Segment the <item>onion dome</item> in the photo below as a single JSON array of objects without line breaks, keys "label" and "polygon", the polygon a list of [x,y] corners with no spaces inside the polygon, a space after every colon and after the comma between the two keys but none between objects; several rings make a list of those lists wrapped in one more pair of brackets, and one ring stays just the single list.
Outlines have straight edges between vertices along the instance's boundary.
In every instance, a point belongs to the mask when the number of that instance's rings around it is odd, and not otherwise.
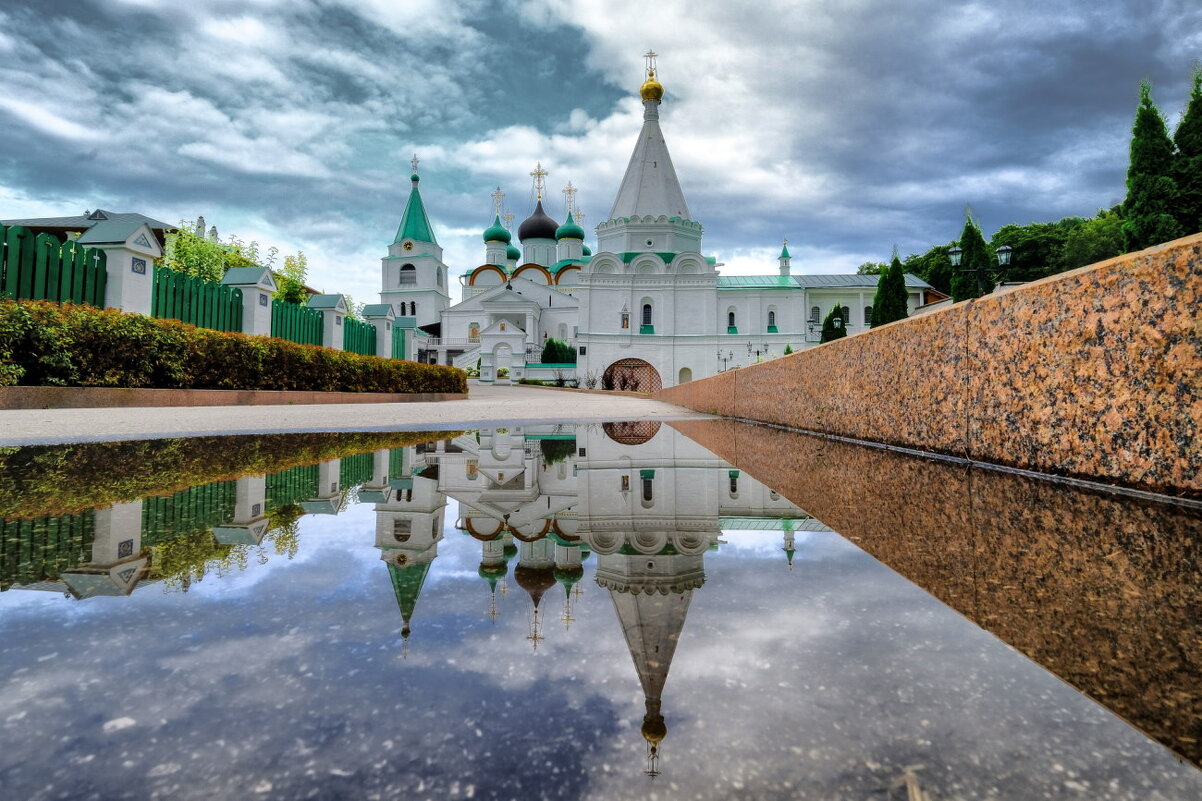
[{"label": "onion dome", "polygon": [[415,171],[410,177],[412,184],[416,186],[420,180],[419,176]]},{"label": "onion dome", "polygon": [[592,254],[591,248],[586,244],[582,247],[582,256],[591,256]]},{"label": "onion dome", "polygon": [[514,571],[513,575],[516,581],[530,596],[537,607],[544,593],[556,583],[553,568],[532,568],[520,565]]},{"label": "onion dome", "polygon": [[519,240],[524,241],[531,239],[555,239],[558,223],[546,214],[540,199],[533,214],[520,224],[518,231]]},{"label": "onion dome", "polygon": [[518,261],[521,257],[521,251],[516,246],[509,244],[506,251],[506,256],[507,260]]},{"label": "onion dome", "polygon": [[554,577],[556,581],[569,587],[569,588],[576,583],[583,577],[584,573],[583,566],[557,566],[554,570]]},{"label": "onion dome", "polygon": [[511,234],[501,223],[499,216],[498,214],[494,220],[493,224],[483,232],[483,238],[484,242],[503,242],[507,244],[511,242]]},{"label": "onion dome", "polygon": [[576,223],[571,212],[569,211],[567,219],[562,225],[558,227],[555,233],[556,240],[571,239],[575,239],[584,240],[585,233],[582,227]]},{"label": "onion dome", "polygon": [[654,747],[663,741],[667,733],[667,729],[663,716],[658,714],[652,714],[649,712],[644,718],[641,728],[641,733],[645,740]]},{"label": "onion dome", "polygon": [[640,89],[640,95],[643,101],[653,100],[658,102],[661,101],[664,93],[664,87],[656,80],[654,70],[649,70],[647,79]]}]

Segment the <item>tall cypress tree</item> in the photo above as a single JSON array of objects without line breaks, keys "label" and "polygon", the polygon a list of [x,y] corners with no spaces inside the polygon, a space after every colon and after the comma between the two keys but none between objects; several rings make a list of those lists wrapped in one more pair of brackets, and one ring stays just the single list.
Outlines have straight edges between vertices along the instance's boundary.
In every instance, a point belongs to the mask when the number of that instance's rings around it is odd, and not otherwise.
[{"label": "tall cypress tree", "polygon": [[1179,192],[1176,217],[1186,234],[1202,231],[1202,65],[1194,68],[1192,89],[1186,109],[1174,135],[1174,141],[1177,151],[1174,161],[1173,175]]},{"label": "tall cypress tree", "polygon": [[1178,194],[1176,183],[1172,176],[1174,165],[1173,147],[1164,119],[1152,100],[1150,84],[1145,81],[1140,84],[1140,102],[1133,127],[1127,182],[1127,196],[1123,206],[1123,232],[1125,249],[1129,252],[1142,249],[1174,239],[1183,235],[1184,230],[1174,215]]},{"label": "tall cypress tree", "polygon": [[843,318],[841,307],[836,305],[826,317],[823,324],[820,343],[825,343],[837,339],[842,338],[846,336],[846,322]]},{"label": "tall cypress tree", "polygon": [[971,298],[979,297],[992,291],[993,283],[990,272],[993,263],[985,240],[979,228],[968,216],[958,244],[962,251],[961,264],[959,268],[952,268],[954,271],[951,283],[952,298],[956,302]]},{"label": "tall cypress tree", "polygon": [[908,317],[907,298],[903,267],[895,248],[890,265],[881,273],[873,302],[871,326],[875,327]]}]

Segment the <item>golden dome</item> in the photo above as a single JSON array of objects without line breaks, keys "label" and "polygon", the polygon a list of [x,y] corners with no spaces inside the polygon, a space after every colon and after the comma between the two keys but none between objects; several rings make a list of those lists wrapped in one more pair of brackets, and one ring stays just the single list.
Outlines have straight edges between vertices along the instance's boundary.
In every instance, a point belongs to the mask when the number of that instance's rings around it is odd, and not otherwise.
[{"label": "golden dome", "polygon": [[666,737],[667,729],[663,717],[659,715],[649,715],[645,716],[643,724],[641,728],[641,733],[645,740],[653,746],[657,746]]},{"label": "golden dome", "polygon": [[647,79],[641,87],[640,92],[643,101],[653,100],[657,101],[661,101],[664,93],[664,87],[656,80],[654,70],[649,70]]}]

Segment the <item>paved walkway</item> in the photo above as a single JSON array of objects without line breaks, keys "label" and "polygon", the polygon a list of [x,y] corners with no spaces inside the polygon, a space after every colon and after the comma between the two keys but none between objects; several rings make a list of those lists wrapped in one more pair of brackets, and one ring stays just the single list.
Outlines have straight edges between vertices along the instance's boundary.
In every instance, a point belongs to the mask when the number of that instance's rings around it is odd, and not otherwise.
[{"label": "paved walkway", "polygon": [[476,428],[482,425],[649,419],[692,419],[708,417],[685,408],[638,397],[567,392],[516,385],[506,386],[472,385],[468,400],[430,403],[217,407],[177,407],[27,410],[0,410],[0,446],[225,434],[278,433],[315,431],[436,430]]}]

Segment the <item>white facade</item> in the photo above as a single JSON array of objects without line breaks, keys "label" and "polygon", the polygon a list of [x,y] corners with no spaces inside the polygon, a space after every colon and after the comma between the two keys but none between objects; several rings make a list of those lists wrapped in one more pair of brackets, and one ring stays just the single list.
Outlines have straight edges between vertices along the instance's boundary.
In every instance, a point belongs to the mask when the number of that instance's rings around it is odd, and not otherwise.
[{"label": "white facade", "polygon": [[[503,367],[509,378],[547,376],[537,367],[546,338],[561,339],[578,349],[574,377],[584,386],[649,391],[712,375],[819,344],[823,319],[836,307],[846,308],[849,335],[866,330],[878,276],[840,275],[792,275],[787,247],[782,249],[776,273],[754,276],[720,276],[716,258],[704,255],[702,223],[692,219],[658,121],[662,89],[650,73],[643,87],[644,122],[608,218],[595,227],[599,250],[591,255],[583,241],[583,231],[570,215],[562,226],[547,216],[540,201],[518,230],[523,252],[518,255],[498,215],[485,234],[485,263],[463,274],[464,300],[441,313],[440,336],[429,343],[432,360],[465,368],[480,365],[482,381],[494,381]],[[931,287],[912,275],[906,275],[910,313],[925,303]]]}]

